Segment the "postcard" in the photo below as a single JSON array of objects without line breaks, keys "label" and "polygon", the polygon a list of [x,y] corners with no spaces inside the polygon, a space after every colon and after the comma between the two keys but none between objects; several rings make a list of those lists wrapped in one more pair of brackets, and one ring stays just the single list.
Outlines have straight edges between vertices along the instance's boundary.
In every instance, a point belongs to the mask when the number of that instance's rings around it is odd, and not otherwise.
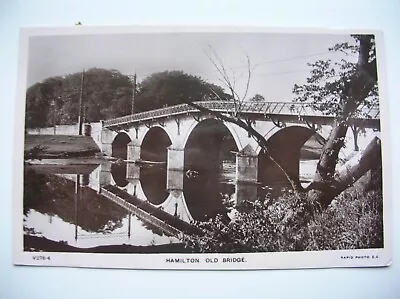
[{"label": "postcard", "polygon": [[390,266],[392,257],[390,133],[385,75],[385,52],[382,32],[368,30],[288,29],[257,27],[156,27],[149,26],[95,27],[81,25],[62,28],[25,28],[21,30],[16,108],[13,190],[13,263],[20,265],[147,269],[231,270]]}]

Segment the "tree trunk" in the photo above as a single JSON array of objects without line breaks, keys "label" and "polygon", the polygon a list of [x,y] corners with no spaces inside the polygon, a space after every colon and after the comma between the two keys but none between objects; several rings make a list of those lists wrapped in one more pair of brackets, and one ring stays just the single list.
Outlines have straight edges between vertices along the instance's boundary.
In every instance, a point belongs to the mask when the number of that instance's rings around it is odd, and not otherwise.
[{"label": "tree trunk", "polygon": [[358,154],[345,164],[339,171],[337,178],[338,183],[337,190],[341,192],[353,184],[370,169],[374,169],[381,164],[381,142],[378,137],[374,137],[363,152],[362,154]]},{"label": "tree trunk", "polygon": [[354,157],[343,166],[342,167],[337,174],[335,180],[329,183],[323,182],[319,185],[315,185],[308,193],[308,199],[311,203],[320,205],[322,209],[326,208],[334,198],[354,183],[369,170],[374,168],[381,163],[381,147],[379,138],[375,137],[368,145],[365,150]]},{"label": "tree trunk", "polygon": [[314,179],[315,185],[322,184],[331,183],[335,170],[340,150],[343,146],[348,127],[345,122],[336,122],[327,140],[322,153],[319,161],[317,165],[316,173]]},{"label": "tree trunk", "polygon": [[[369,55],[372,45],[371,39],[367,38],[365,39],[360,39],[360,46],[357,64],[357,70],[350,81],[346,82],[342,95],[342,109],[337,119],[325,145],[319,161],[313,183],[307,188],[309,190],[308,198],[312,204],[318,203],[322,208],[326,208],[335,196],[336,196],[348,187],[348,183],[354,180],[345,175],[337,181],[334,176],[340,150],[343,146],[349,125],[348,119],[366,97],[373,86],[376,82],[376,76],[374,76],[374,69],[370,70]],[[359,165],[354,165],[354,177],[358,180],[360,176],[366,172],[365,165],[369,165],[371,161],[365,161],[363,158],[363,163],[360,161]],[[375,152],[376,142],[375,140],[375,146],[370,144],[364,152],[365,155],[370,156],[370,151]]]}]

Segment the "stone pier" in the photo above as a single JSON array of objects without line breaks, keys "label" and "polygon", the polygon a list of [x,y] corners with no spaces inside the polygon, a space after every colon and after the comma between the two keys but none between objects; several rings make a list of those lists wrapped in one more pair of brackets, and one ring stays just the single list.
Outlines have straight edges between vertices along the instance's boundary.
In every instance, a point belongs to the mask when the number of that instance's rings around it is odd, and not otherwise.
[{"label": "stone pier", "polygon": [[167,181],[166,185],[168,190],[183,190],[184,165],[184,150],[175,148],[169,147],[167,157]]},{"label": "stone pier", "polygon": [[249,144],[236,154],[236,181],[241,182],[248,182],[257,183],[258,167],[258,155]]},{"label": "stone pier", "polygon": [[127,181],[138,180],[140,179],[140,168],[137,164],[128,162],[126,166],[127,168],[127,173],[126,177]]},{"label": "stone pier", "polygon": [[257,198],[257,189],[258,167],[258,156],[254,149],[249,144],[236,154],[236,205],[239,206],[242,204],[241,200],[255,201]]},{"label": "stone pier", "polygon": [[92,172],[89,175],[87,186],[94,190],[98,192],[100,192],[101,187],[111,184],[112,179],[111,176],[111,163],[109,162],[105,162],[100,165]]},{"label": "stone pier", "polygon": [[103,153],[108,156],[112,156],[112,143],[116,135],[116,133],[108,129],[102,127],[101,132],[100,130],[100,135],[93,135],[92,137],[96,142],[96,140],[100,140],[101,141],[100,144],[101,144],[100,148]]},{"label": "stone pier", "polygon": [[136,161],[140,159],[141,151],[141,147],[137,142],[131,141],[127,146],[127,160],[132,161]]}]

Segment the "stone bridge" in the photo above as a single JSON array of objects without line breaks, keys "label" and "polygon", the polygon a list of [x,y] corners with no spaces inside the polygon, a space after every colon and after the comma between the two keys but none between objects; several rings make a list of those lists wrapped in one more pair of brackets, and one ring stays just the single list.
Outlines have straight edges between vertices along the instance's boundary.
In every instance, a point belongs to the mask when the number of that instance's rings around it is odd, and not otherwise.
[{"label": "stone bridge", "polygon": [[[234,124],[219,120],[212,114],[204,113],[186,104],[175,106],[144,112],[104,121],[100,129],[92,131],[91,135],[104,154],[129,161],[125,177],[129,182],[128,189],[131,194],[144,194],[139,178],[140,168],[134,162],[157,162],[166,164],[165,189],[169,192],[166,200],[156,204],[172,214],[177,214],[182,219],[188,221],[193,220],[182,191],[184,182],[191,184],[187,178],[192,174],[205,173],[209,177],[208,182],[215,179],[215,175],[225,160],[235,162],[236,198],[256,199],[258,189],[247,186],[256,186],[258,182],[268,186],[286,180],[283,174],[261,150],[258,144],[245,130]],[[253,124],[254,128],[265,137],[278,159],[288,170],[298,175],[299,171],[300,150],[309,139],[313,138],[320,143],[320,150],[331,129],[334,117],[330,115],[325,115],[304,103],[280,102],[245,102],[240,109],[239,117]],[[340,154],[341,158],[346,158],[354,152],[354,147],[362,150],[373,137],[380,133],[379,107],[363,107],[364,118],[352,118],[350,122],[354,130],[349,130],[346,138],[347,146]],[[196,103],[213,111],[230,114],[237,108],[234,102],[208,101]]]}]

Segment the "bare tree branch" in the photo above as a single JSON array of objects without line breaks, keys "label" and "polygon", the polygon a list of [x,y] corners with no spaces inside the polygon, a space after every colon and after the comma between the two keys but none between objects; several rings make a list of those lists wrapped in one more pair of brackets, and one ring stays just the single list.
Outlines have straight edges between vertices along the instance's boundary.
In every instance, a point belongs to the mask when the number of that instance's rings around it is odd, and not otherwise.
[{"label": "bare tree branch", "polygon": [[211,87],[210,86],[210,90],[219,100],[223,101],[223,100],[217,92]]},{"label": "bare tree branch", "polygon": [[246,57],[247,61],[247,72],[248,72],[246,85],[245,92],[240,102],[239,103],[239,111],[242,107],[243,103],[245,100],[247,96],[250,84],[250,83],[252,72],[250,59],[247,53],[245,52]]},{"label": "bare tree branch", "polygon": [[236,91],[236,79],[233,73],[233,81],[230,77],[221,58],[215,50],[210,46],[208,48],[212,55],[206,51],[205,52],[206,55],[223,79],[223,82],[230,92],[233,100],[234,101],[235,111],[235,116],[239,113],[241,105],[241,98],[237,92]]},{"label": "bare tree branch", "polygon": [[247,68],[248,74],[247,79],[245,92],[243,98],[244,101],[247,96],[248,92],[251,78],[252,72],[250,59],[247,53],[246,54],[247,64]]}]

